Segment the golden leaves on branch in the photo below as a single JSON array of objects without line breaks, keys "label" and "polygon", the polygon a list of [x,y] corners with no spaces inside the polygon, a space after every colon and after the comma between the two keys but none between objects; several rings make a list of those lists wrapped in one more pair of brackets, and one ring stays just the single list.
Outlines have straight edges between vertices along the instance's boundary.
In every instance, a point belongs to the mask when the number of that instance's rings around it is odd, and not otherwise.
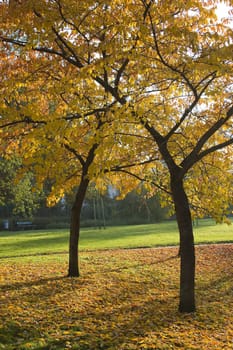
[{"label": "golden leaves on branch", "polygon": [[[8,121],[23,119],[22,115],[32,118],[34,125],[27,126],[28,138],[42,141],[36,152],[50,161],[49,173],[55,176],[58,188],[65,181],[64,187],[69,188],[79,178],[83,160],[87,159],[89,151],[96,143],[95,160],[88,170],[88,176],[93,180],[100,176],[102,184],[110,181],[110,174],[106,175],[112,169],[133,164],[131,169],[125,168],[125,175],[114,176],[112,181],[119,185],[125,194],[144,177],[148,182],[148,190],[152,191],[152,180],[161,188],[169,189],[169,177],[168,170],[162,159],[158,145],[145,128],[145,124],[151,125],[161,136],[169,135],[167,148],[178,167],[208,128],[225,114],[231,98],[232,74],[231,29],[216,19],[215,9],[217,2],[177,1],[173,4],[160,1],[146,8],[141,1],[109,1],[104,4],[93,1],[63,1],[55,2],[37,1],[14,1],[15,13],[6,18],[1,34],[15,40],[11,43],[3,40],[3,58],[0,68],[4,78],[0,85],[2,94],[7,98],[8,106],[1,107]],[[219,133],[208,142],[208,146],[227,138],[227,133]],[[198,174],[199,170],[188,174],[186,187],[192,188],[189,176]],[[57,152],[56,165],[50,152]],[[130,180],[127,170],[133,172],[134,179]],[[33,159],[29,151],[27,163]],[[228,171],[228,164],[223,162],[222,166]],[[144,164],[152,158],[152,165]],[[127,178],[127,184],[123,185],[123,177]],[[68,148],[73,151],[72,155],[68,155]],[[196,196],[189,190],[196,202]],[[64,177],[61,170],[65,166]],[[198,186],[193,179],[193,187]],[[207,197],[203,188],[203,198]],[[213,163],[208,169],[214,169]],[[225,191],[222,198],[227,196]]]}]

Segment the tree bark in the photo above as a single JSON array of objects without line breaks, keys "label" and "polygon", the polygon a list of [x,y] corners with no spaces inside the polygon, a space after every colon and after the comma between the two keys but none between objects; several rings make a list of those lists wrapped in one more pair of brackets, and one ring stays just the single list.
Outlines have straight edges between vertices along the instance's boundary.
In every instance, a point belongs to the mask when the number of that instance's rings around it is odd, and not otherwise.
[{"label": "tree bark", "polygon": [[78,249],[80,232],[80,219],[82,206],[84,201],[89,182],[89,180],[85,178],[83,178],[80,183],[71,212],[70,238],[69,243],[69,262],[68,277],[79,277],[79,253]]},{"label": "tree bark", "polygon": [[183,313],[188,312],[186,313],[195,312],[195,255],[194,240],[192,222],[188,199],[184,189],[183,180],[176,177],[171,177],[171,188],[174,202],[177,221],[179,230],[180,238],[180,294],[179,311]]}]

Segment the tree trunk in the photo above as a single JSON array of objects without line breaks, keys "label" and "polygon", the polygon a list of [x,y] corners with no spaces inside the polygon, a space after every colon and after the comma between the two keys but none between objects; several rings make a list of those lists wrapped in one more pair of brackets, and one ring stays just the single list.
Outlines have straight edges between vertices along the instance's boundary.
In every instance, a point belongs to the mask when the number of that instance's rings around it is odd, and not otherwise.
[{"label": "tree trunk", "polygon": [[181,261],[180,268],[180,295],[179,312],[195,312],[195,253],[193,231],[191,215],[188,199],[183,186],[183,180],[178,178],[171,178],[171,187],[175,208],[176,215],[180,236],[180,257]]},{"label": "tree trunk", "polygon": [[71,212],[70,237],[69,244],[69,265],[68,276],[71,277],[79,277],[79,258],[78,249],[80,230],[80,218],[83,201],[84,201],[86,192],[88,187],[89,181],[88,179],[82,179],[79,186]]}]

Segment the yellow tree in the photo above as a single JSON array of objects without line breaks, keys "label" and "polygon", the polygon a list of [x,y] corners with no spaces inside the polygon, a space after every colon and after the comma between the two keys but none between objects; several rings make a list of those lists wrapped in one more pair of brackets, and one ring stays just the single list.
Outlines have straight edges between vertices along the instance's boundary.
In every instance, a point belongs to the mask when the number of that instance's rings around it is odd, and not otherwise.
[{"label": "yellow tree", "polygon": [[49,179],[52,184],[51,192],[48,198],[49,205],[55,204],[63,195],[74,187],[78,187],[75,200],[72,208],[71,219],[69,254],[69,276],[79,276],[78,255],[78,247],[81,209],[89,183],[93,177],[89,170],[93,163],[96,168],[101,160],[94,161],[98,154],[98,148],[106,133],[106,125],[111,120],[108,114],[109,104],[105,97],[101,100],[98,93],[98,89],[87,82],[83,82],[79,88],[72,90],[75,83],[72,72],[63,67],[56,76],[56,88],[54,92],[54,78],[50,76],[51,72],[44,71],[44,67],[48,68],[47,62],[43,61],[35,63],[31,58],[29,65],[21,59],[20,66],[21,70],[17,69],[17,77],[12,78],[12,74],[8,74],[7,88],[4,81],[2,87],[2,97],[4,94],[4,102],[1,109],[1,123],[2,139],[7,155],[16,152],[24,159],[25,170],[31,168],[36,177],[38,186],[42,186],[45,180]]},{"label": "yellow tree", "polygon": [[[44,14],[44,3],[36,2],[30,1],[22,4],[17,2],[11,2],[9,6],[3,3],[1,8],[5,26],[3,26],[3,43],[1,71],[4,78],[1,83],[1,93],[4,97],[1,106],[1,130],[4,130],[4,137],[15,141],[6,143],[8,153],[17,150],[20,154],[28,168],[32,167],[37,176],[37,183],[42,184],[45,179],[50,179],[53,184],[48,201],[52,205],[68,191],[74,187],[78,187],[71,215],[71,221],[69,255],[69,276],[79,276],[78,255],[78,247],[80,224],[80,215],[87,188],[91,180],[110,170],[110,166],[114,166],[114,161],[109,162],[110,153],[115,153],[114,126],[118,122],[113,114],[115,105],[117,101],[104,87],[107,82],[107,72],[102,62],[105,57],[105,51],[104,47],[97,48],[104,39],[103,34],[96,29],[97,21],[92,29],[91,25],[88,33],[82,33],[81,27],[66,18],[67,6],[63,6],[61,2],[52,2]],[[72,15],[80,14],[80,26],[88,13],[88,21],[92,20],[104,22],[108,19],[101,18],[102,9],[108,10],[107,5],[103,7],[93,6],[93,2],[80,4],[73,2],[70,9]],[[118,84],[127,62],[121,54],[119,60],[111,70],[112,74],[111,78]],[[118,28],[116,32],[111,34],[116,42],[120,39],[122,27]],[[74,44],[80,48],[80,59],[74,54]],[[140,156],[136,154],[133,160],[134,165],[138,164]],[[94,75],[99,68],[103,73],[103,78]],[[112,88],[112,92],[118,97],[117,89]],[[47,41],[45,47],[40,47],[43,40]],[[50,48],[49,40],[56,46]],[[21,17],[22,10],[27,19]],[[68,58],[66,50],[70,53],[72,57]],[[46,34],[46,30],[50,31],[51,37]],[[108,21],[108,26],[112,21],[112,16]],[[23,28],[18,21],[22,20]],[[141,163],[146,162],[142,159]]]},{"label": "yellow tree", "polygon": [[[229,156],[233,142],[231,120],[233,114],[232,99],[232,31],[227,22],[219,22],[215,12],[217,1],[181,1],[169,2],[148,0],[110,1],[69,1],[65,0],[39,1],[30,0],[22,2],[13,1],[10,8],[6,5],[0,5],[4,19],[0,37],[5,50],[14,57],[13,62],[19,62],[19,68],[26,62],[27,70],[23,69],[24,78],[14,77],[3,84],[8,98],[3,105],[4,114],[9,116],[2,125],[8,128],[14,123],[25,123],[37,131],[42,130],[37,142],[41,143],[43,137],[56,140],[56,153],[62,144],[61,158],[64,150],[72,152],[82,166],[83,182],[87,184],[92,176],[105,176],[109,170],[120,170],[138,180],[143,179],[149,181],[154,187],[165,190],[170,195],[174,205],[180,234],[181,260],[180,299],[179,311],[184,312],[195,311],[195,257],[191,210],[191,201],[197,206],[202,198],[207,200],[201,206],[212,208],[208,200],[212,191],[203,186],[200,194],[194,190],[198,185],[198,178],[206,179],[205,174],[211,174],[211,180],[215,179],[221,173],[213,170],[221,164],[222,170],[229,170]],[[95,126],[83,134],[85,147],[77,150],[78,129],[84,127],[88,116],[87,126]],[[215,200],[217,212],[222,210],[222,204],[229,198],[225,190],[219,204],[216,195],[211,197]],[[20,82],[16,93],[28,97],[19,103],[12,92],[14,81]],[[77,122],[74,133],[62,134],[71,120]],[[44,99],[47,113],[38,113],[38,102]],[[127,190],[125,179],[119,176],[117,180]],[[228,172],[224,180],[224,184],[229,182],[232,175]],[[29,91],[35,85],[37,100]],[[85,167],[80,158],[80,153],[85,152]],[[92,150],[91,159],[96,161],[89,163],[88,150]],[[130,159],[133,166],[129,169],[126,159]],[[31,72],[33,84],[27,73]],[[15,113],[9,112],[14,105]]]},{"label": "yellow tree", "polygon": [[[210,5],[197,2],[184,3],[180,2],[170,3],[165,6],[163,2],[141,1],[144,15],[138,25],[140,26],[139,44],[137,48],[138,60],[140,68],[134,76],[134,82],[138,84],[138,89],[133,87],[135,94],[131,96],[128,108],[132,109],[133,121],[138,120],[142,127],[154,142],[154,150],[160,157],[160,164],[154,164],[148,175],[148,180],[154,174],[154,168],[161,177],[157,183],[161,188],[161,182],[165,182],[165,187],[171,195],[173,201],[180,234],[181,261],[180,300],[179,310],[183,312],[191,312],[195,310],[195,298],[194,294],[195,278],[195,256],[191,214],[192,210],[191,205],[197,205],[197,198],[205,201],[200,207],[206,207],[216,216],[220,215],[231,199],[231,193],[229,189],[232,181],[231,165],[229,164],[232,144],[232,117],[233,113],[232,100],[232,31],[227,21],[220,23],[214,12],[213,1]],[[205,179],[207,174],[210,179],[215,182],[218,191],[199,183],[199,189],[193,197],[193,185],[197,188],[198,180]],[[223,180],[221,189],[218,185],[219,179]]]}]

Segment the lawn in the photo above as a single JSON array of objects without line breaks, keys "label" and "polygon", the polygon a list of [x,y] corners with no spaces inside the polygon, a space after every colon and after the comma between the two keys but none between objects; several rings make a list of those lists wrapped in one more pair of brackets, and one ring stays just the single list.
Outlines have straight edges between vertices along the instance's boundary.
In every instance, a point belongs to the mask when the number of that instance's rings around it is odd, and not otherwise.
[{"label": "lawn", "polygon": [[[61,350],[65,349],[88,350],[139,350],[148,349],[167,350],[171,349],[198,350],[233,349],[233,244],[200,245],[196,247],[197,264],[196,275],[197,313],[182,315],[177,312],[179,295],[179,268],[178,247],[158,247],[178,244],[178,234],[175,222],[170,221],[161,224],[149,225],[113,227],[100,230],[92,229],[83,229],[81,233],[81,251],[80,258],[81,278],[67,278],[68,250],[68,232],[63,230],[11,232],[0,232],[0,350]],[[208,220],[203,220],[194,228],[196,243],[215,242],[233,242],[233,226],[217,225]]]},{"label": "lawn", "polygon": [[[111,249],[122,248],[151,247],[171,245],[177,245],[179,240],[177,226],[175,221],[168,221],[158,224],[130,226],[107,227],[106,229],[81,229],[80,250]],[[67,230],[46,230],[44,231],[32,231],[0,232],[0,258],[3,257],[60,252],[67,252],[68,248],[68,238],[69,234]],[[199,225],[194,227],[195,239],[196,243],[217,242],[233,242],[233,225],[228,226],[227,224],[217,225],[212,220],[200,220]]]},{"label": "lawn", "polygon": [[167,350],[171,349],[202,350],[233,349],[233,316],[232,312],[233,296],[233,245],[219,245],[209,246],[197,246],[197,302],[198,312],[194,314],[178,314],[177,309],[178,299],[179,261],[176,248],[125,249],[97,251],[83,251],[81,255],[82,274],[80,278],[66,278],[67,262],[67,255],[54,255],[20,258],[2,259],[0,266],[0,310],[0,349],[11,350],[62,350],[66,349],[87,350],[141,350],[146,349]]}]

